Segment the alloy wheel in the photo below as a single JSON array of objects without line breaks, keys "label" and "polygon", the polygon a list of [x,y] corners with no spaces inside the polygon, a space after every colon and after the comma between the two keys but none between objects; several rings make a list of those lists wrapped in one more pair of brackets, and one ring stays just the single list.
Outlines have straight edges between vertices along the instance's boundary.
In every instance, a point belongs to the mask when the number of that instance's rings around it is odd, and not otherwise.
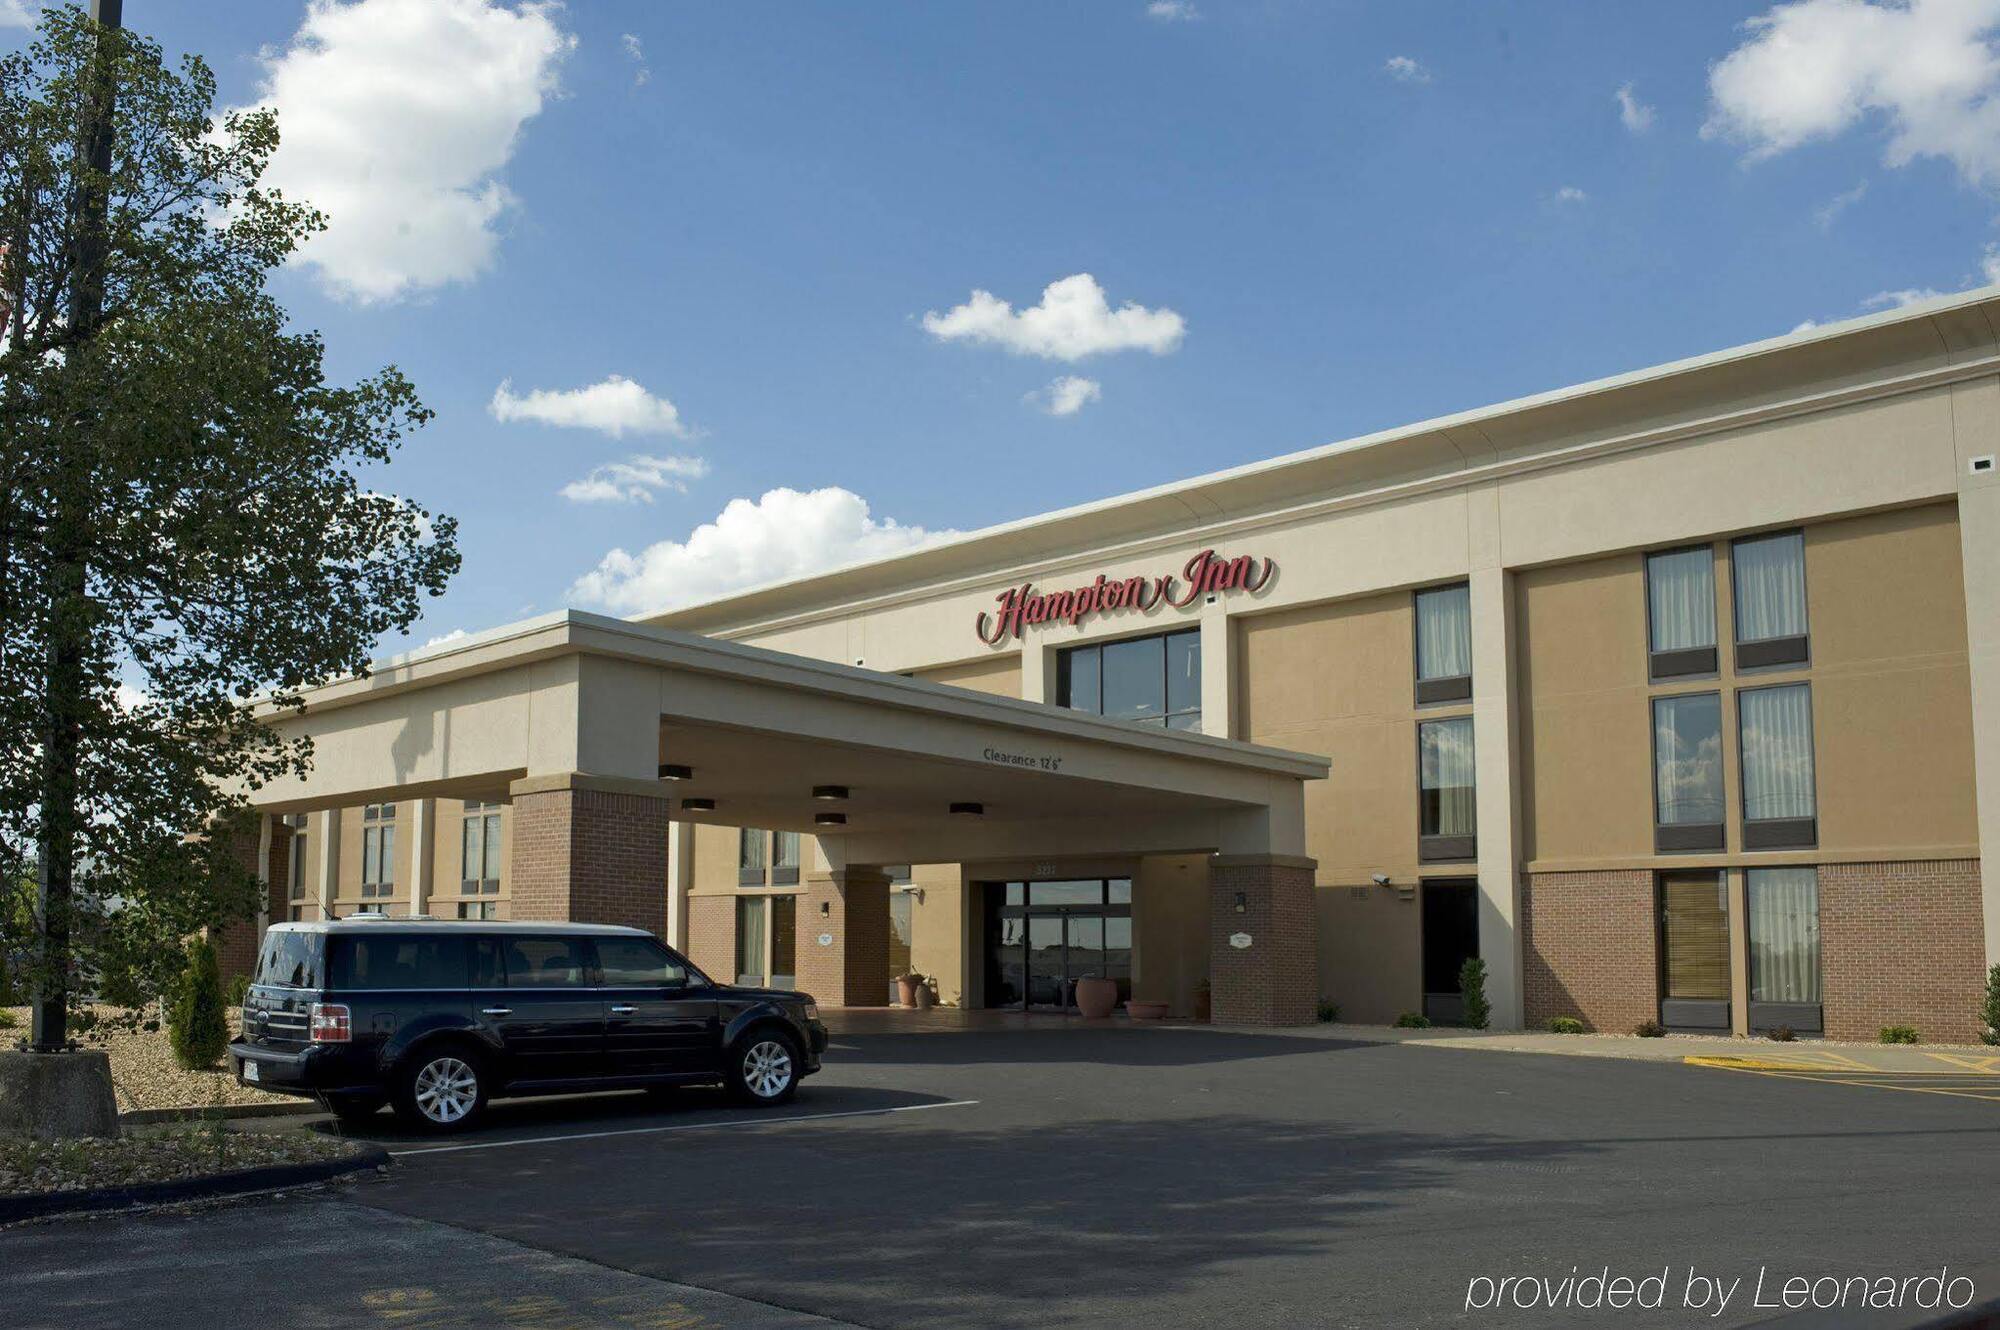
[{"label": "alloy wheel", "polygon": [[752,1093],[762,1099],[770,1099],[782,1094],[789,1085],[793,1074],[792,1058],[787,1048],[776,1040],[764,1040],[753,1045],[746,1053],[743,1064],[743,1078]]},{"label": "alloy wheel", "polygon": [[468,1064],[455,1056],[443,1056],[426,1063],[416,1077],[414,1098],[418,1109],[425,1118],[440,1125],[454,1124],[471,1112],[478,1099],[478,1084],[476,1075]]}]

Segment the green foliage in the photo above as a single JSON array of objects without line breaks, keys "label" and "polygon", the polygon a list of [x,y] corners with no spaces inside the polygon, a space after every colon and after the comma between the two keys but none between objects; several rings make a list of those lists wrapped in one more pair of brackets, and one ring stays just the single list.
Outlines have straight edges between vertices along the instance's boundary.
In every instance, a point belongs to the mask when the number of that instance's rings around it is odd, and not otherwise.
[{"label": "green foliage", "polygon": [[1421,1029],[1431,1028],[1432,1022],[1422,1014],[1415,1012],[1404,1012],[1397,1017],[1394,1023],[1395,1028]]},{"label": "green foliage", "polygon": [[185,952],[186,967],[167,1004],[169,1043],[177,1062],[187,1070],[212,1068],[221,1060],[229,1041],[218,962],[213,946],[205,939],[193,943]]},{"label": "green foliage", "polygon": [[1666,1033],[1665,1027],[1658,1021],[1650,1019],[1641,1022],[1634,1028],[1633,1033],[1636,1037],[1645,1038],[1663,1038]]},{"label": "green foliage", "polygon": [[1981,1041],[1988,1045],[2000,1045],[2000,964],[1995,964],[1989,969],[1984,1000],[1981,1011]]},{"label": "green foliage", "polygon": [[1888,1025],[1880,1028],[1878,1039],[1881,1044],[1916,1044],[1920,1042],[1918,1030],[1914,1026],[1904,1025]]},{"label": "green foliage", "polygon": [[1465,1025],[1474,1029],[1486,1029],[1490,1023],[1491,1007],[1485,992],[1487,971],[1483,960],[1475,957],[1465,960],[1458,977],[1463,1004],[1463,1020]]},{"label": "green foliage", "polygon": [[8,951],[4,944],[0,942],[0,1008],[21,1005],[21,998],[13,989],[8,961]]},{"label": "green foliage", "polygon": [[1579,1035],[1586,1032],[1586,1027],[1583,1021],[1577,1017],[1566,1015],[1557,1015],[1549,1019],[1547,1027],[1550,1033],[1569,1035]]},{"label": "green foliage", "polygon": [[1316,1010],[1317,1018],[1320,1023],[1330,1023],[1337,1022],[1340,1018],[1340,1008],[1338,1003],[1328,998],[1321,998],[1318,1002]]},{"label": "green foliage", "polygon": [[240,1008],[246,999],[251,983],[251,977],[246,974],[239,974],[232,977],[226,988],[227,1004],[233,1008]]},{"label": "green foliage", "polygon": [[0,1030],[18,1028],[19,1021],[11,1011],[0,1009]]},{"label": "green foliage", "polygon": [[[215,114],[215,77],[197,56],[168,67],[157,44],[135,33],[101,31],[73,5],[49,5],[33,40],[0,58],[0,273],[0,811],[0,883],[23,879],[42,844],[70,944],[70,1007],[81,1016],[93,989],[137,1010],[171,983],[183,938],[254,913],[255,883],[233,852],[250,790],[308,767],[310,746],[266,726],[244,703],[265,696],[272,711],[296,710],[302,689],[366,668],[376,642],[409,626],[458,566],[454,523],[390,493],[374,473],[430,414],[393,367],[351,385],[327,381],[320,336],[293,325],[266,281],[324,222],[308,205],[259,187],[279,134],[270,110]],[[115,107],[106,171],[85,148],[107,90]],[[0,949],[40,957],[29,925],[0,909]]]},{"label": "green foliage", "polygon": [[1766,1031],[1766,1037],[1772,1041],[1779,1042],[1791,1042],[1796,1040],[1797,1036],[1795,1030],[1787,1025],[1777,1025]]}]

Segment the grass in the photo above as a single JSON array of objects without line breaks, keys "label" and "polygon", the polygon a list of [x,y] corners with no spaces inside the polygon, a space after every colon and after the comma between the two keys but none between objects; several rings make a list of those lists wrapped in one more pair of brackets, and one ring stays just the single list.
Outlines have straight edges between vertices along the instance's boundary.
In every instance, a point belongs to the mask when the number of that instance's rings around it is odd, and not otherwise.
[{"label": "grass", "polygon": [[85,1138],[51,1142],[0,1136],[0,1196],[81,1190],[183,1180],[271,1165],[318,1162],[356,1153],[359,1147],[345,1141],[306,1132],[238,1132],[219,1122],[190,1122],[130,1131],[116,1139]]}]

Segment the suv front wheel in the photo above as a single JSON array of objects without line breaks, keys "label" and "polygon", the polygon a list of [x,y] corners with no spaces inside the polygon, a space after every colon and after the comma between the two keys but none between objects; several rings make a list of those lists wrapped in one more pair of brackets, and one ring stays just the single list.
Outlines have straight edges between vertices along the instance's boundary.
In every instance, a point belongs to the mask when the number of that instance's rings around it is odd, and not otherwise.
[{"label": "suv front wheel", "polygon": [[789,1036],[772,1027],[752,1031],[737,1042],[728,1058],[727,1069],[730,1090],[739,1101],[756,1106],[779,1105],[791,1099],[798,1085],[799,1054],[795,1043]]},{"label": "suv front wheel", "polygon": [[445,1132],[467,1129],[483,1112],[488,1098],[483,1068],[477,1054],[460,1045],[442,1045],[419,1052],[405,1062],[398,1077],[394,1103],[399,1118],[426,1131]]}]

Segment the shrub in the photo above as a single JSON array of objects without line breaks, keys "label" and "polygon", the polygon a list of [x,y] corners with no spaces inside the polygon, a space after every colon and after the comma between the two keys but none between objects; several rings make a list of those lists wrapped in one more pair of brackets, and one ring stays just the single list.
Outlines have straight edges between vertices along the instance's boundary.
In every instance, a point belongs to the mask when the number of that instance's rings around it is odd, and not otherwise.
[{"label": "shrub", "polygon": [[186,968],[171,994],[167,1010],[170,1047],[179,1065],[189,1070],[213,1068],[223,1056],[228,1040],[222,986],[214,947],[206,940],[200,940],[188,947]]},{"label": "shrub", "polygon": [[1989,1046],[2000,1045],[2000,964],[1995,964],[1989,969],[1985,996],[1981,1012],[1981,1041]]},{"label": "shrub", "polygon": [[1395,1028],[1419,1029],[1431,1028],[1432,1023],[1428,1018],[1417,1012],[1404,1012],[1397,1017],[1394,1023]]},{"label": "shrub", "polygon": [[20,999],[14,991],[8,960],[8,954],[4,945],[0,943],[0,1007],[21,1005]]},{"label": "shrub", "polygon": [[18,1027],[18,1020],[11,1011],[0,1009],[0,1029],[13,1029]]},{"label": "shrub", "polygon": [[1463,1004],[1463,1018],[1465,1026],[1475,1029],[1487,1029],[1490,1020],[1491,1008],[1485,993],[1486,967],[1481,959],[1474,957],[1466,959],[1459,973],[1459,983]]},{"label": "shrub", "polygon": [[1796,1032],[1787,1025],[1779,1025],[1766,1031],[1766,1037],[1772,1041],[1781,1042],[1791,1042],[1796,1040]]},{"label": "shrub", "polygon": [[1579,1035],[1586,1032],[1586,1026],[1582,1020],[1573,1016],[1559,1015],[1549,1018],[1548,1031],[1556,1034]]},{"label": "shrub", "polygon": [[1665,1027],[1658,1021],[1650,1019],[1641,1022],[1634,1028],[1633,1033],[1636,1037],[1647,1038],[1663,1038],[1666,1033]]},{"label": "shrub", "polygon": [[1883,1044],[1915,1044],[1919,1042],[1919,1033],[1915,1027],[1906,1025],[1890,1025],[1881,1027],[1879,1034],[1879,1042]]},{"label": "shrub", "polygon": [[1321,1023],[1328,1023],[1337,1022],[1340,1017],[1340,1007],[1334,1000],[1323,998],[1318,1001],[1316,1010],[1317,1018]]},{"label": "shrub", "polygon": [[251,983],[251,977],[242,973],[231,978],[227,987],[227,1006],[240,1008],[246,999]]}]

